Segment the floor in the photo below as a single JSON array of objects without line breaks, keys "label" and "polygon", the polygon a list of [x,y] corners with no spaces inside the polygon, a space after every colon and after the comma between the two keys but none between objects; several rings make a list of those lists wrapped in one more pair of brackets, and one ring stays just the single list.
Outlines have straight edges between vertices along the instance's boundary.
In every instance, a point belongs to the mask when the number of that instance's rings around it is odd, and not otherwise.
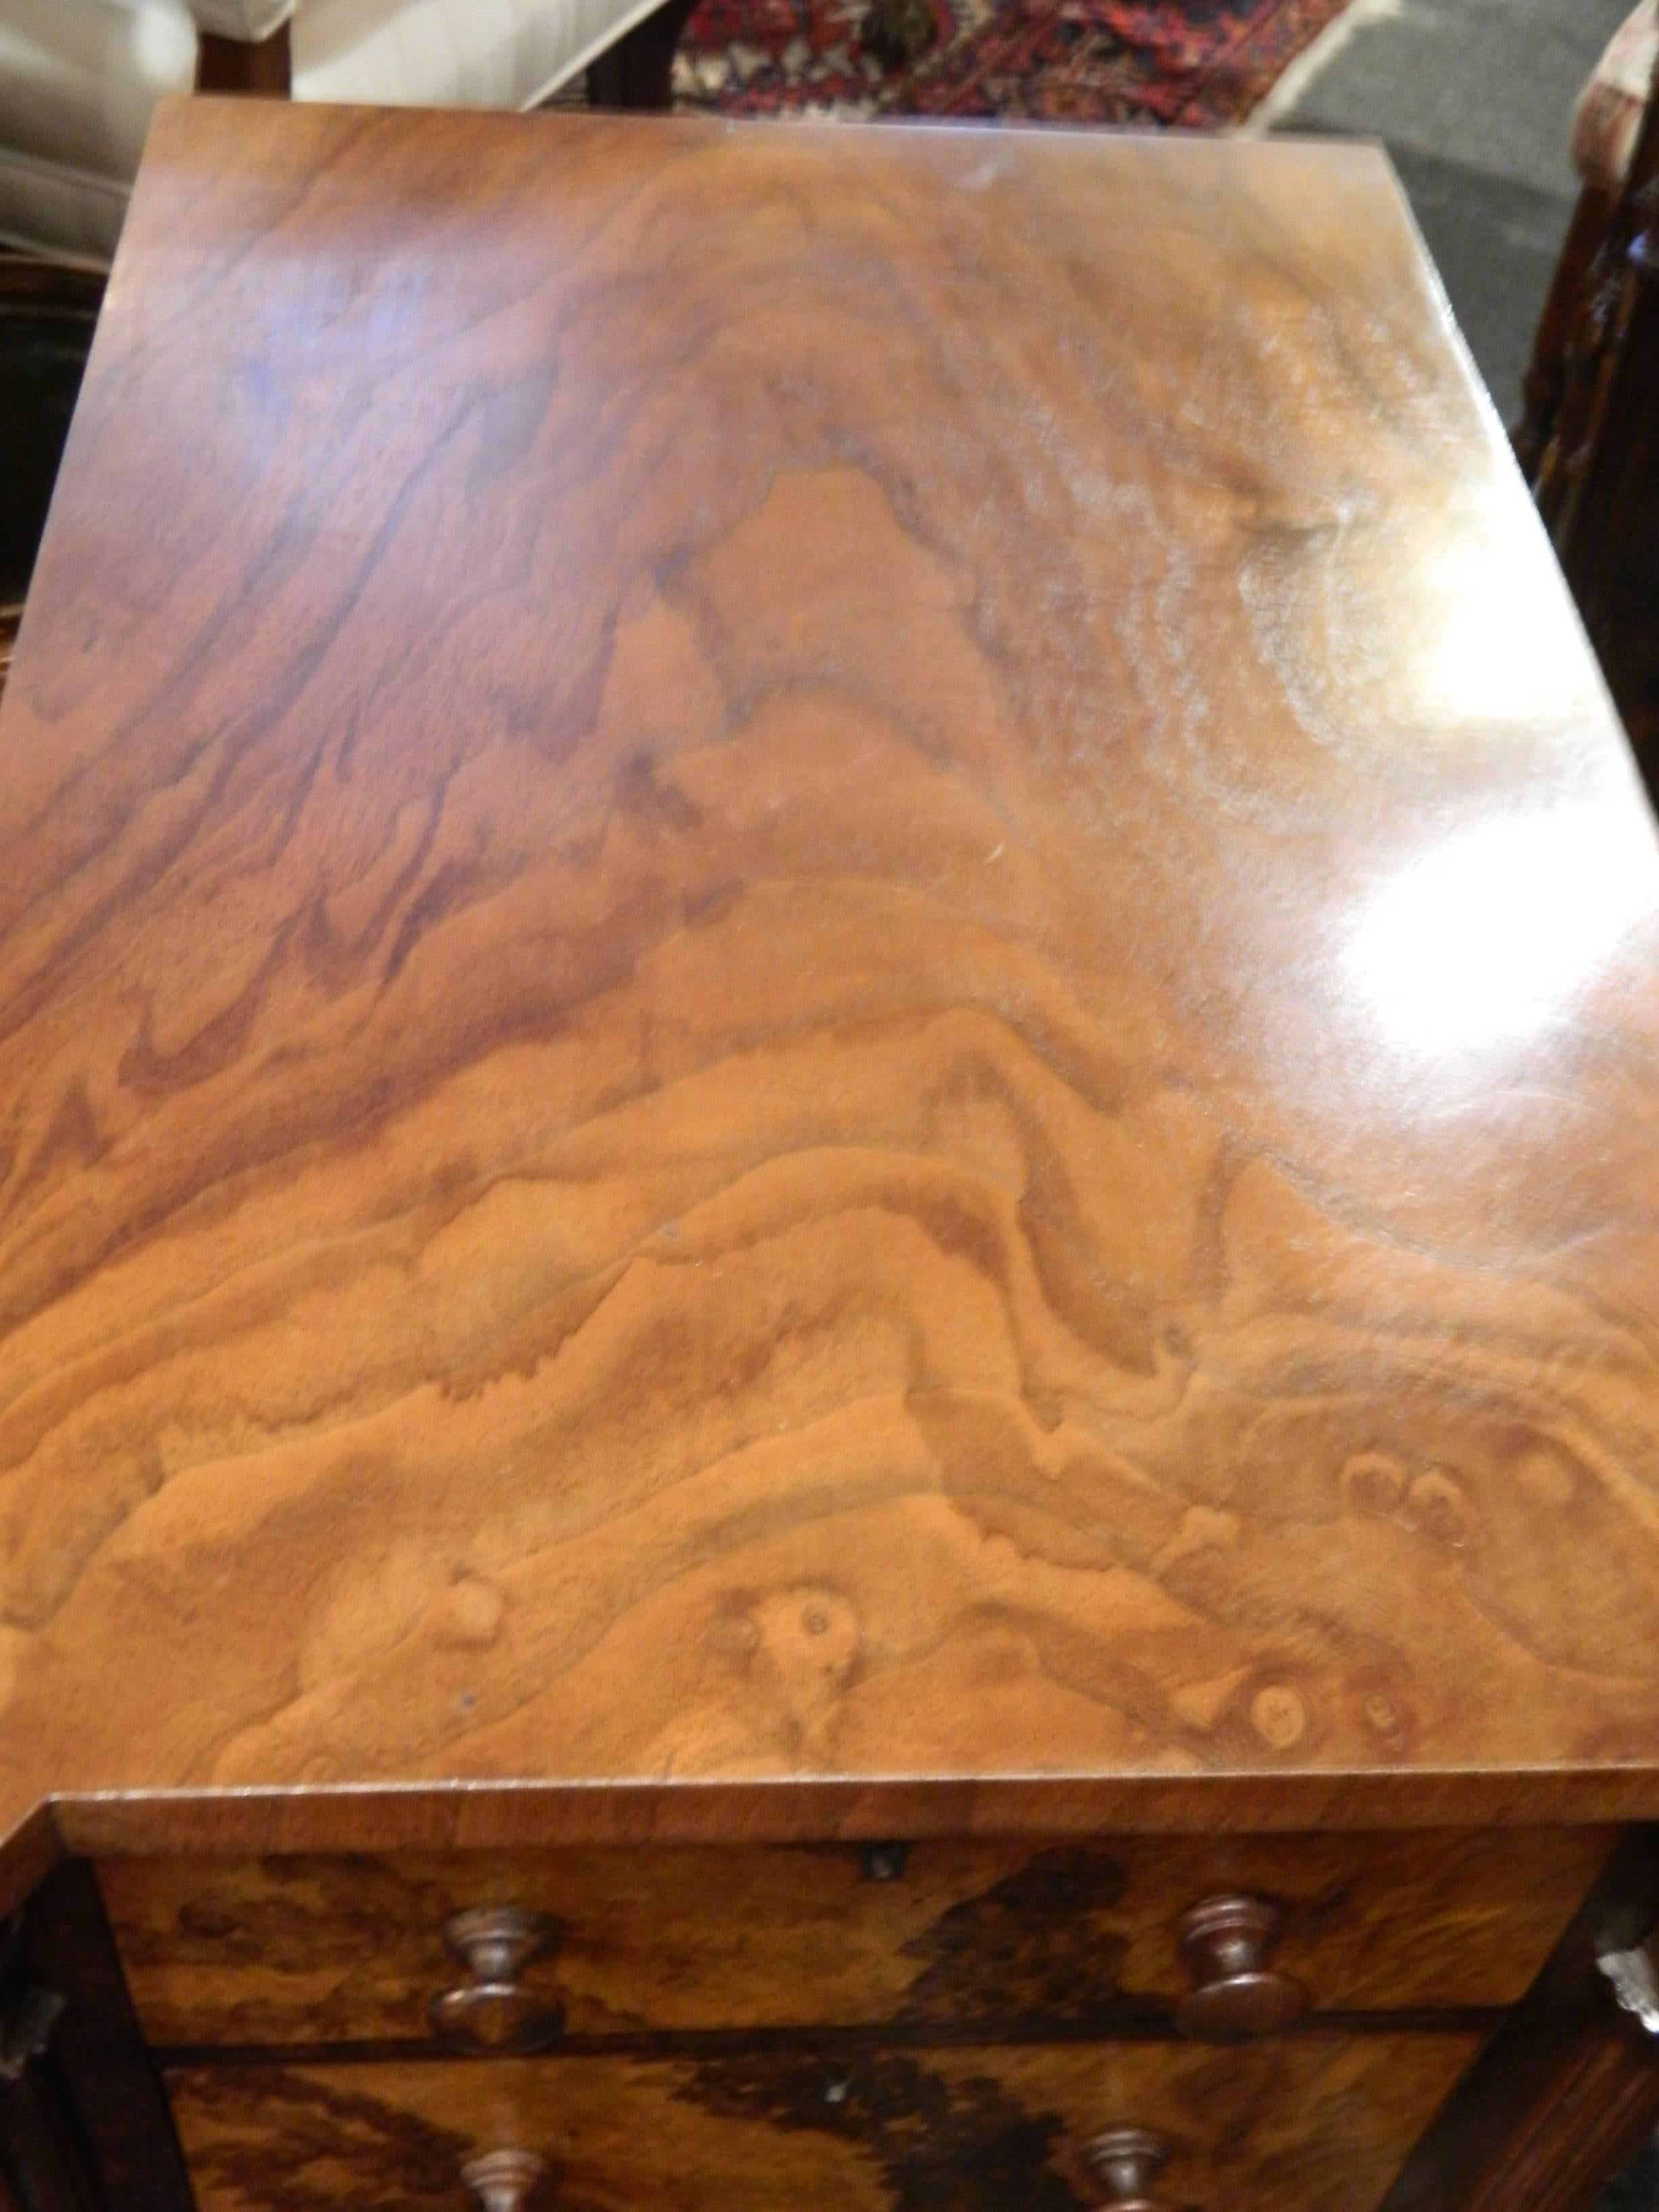
[{"label": "floor", "polygon": [[1565,149],[1572,105],[1586,76],[1632,0],[1360,0],[1280,88],[1270,118],[1275,128],[1378,136],[1390,150],[1475,359],[1505,422],[1513,422],[1534,329],[1577,193]]}]

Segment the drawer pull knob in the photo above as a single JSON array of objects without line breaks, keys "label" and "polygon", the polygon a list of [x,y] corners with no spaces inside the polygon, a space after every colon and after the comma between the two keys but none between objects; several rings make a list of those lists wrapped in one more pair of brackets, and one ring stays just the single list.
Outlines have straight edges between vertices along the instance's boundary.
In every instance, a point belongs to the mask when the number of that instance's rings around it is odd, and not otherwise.
[{"label": "drawer pull knob", "polygon": [[1295,1979],[1270,1969],[1267,1963],[1281,1932],[1283,1916],[1279,1906],[1263,1898],[1238,1895],[1210,1897],[1189,1909],[1181,1921],[1178,1942],[1194,1988],[1177,2008],[1176,2023],[1182,2033],[1200,2040],[1230,2041],[1261,2036],[1286,2028],[1301,2017],[1307,2006],[1306,1993]]},{"label": "drawer pull knob", "polygon": [[544,1915],[514,1907],[480,1906],[459,1911],[444,1923],[444,1944],[470,1973],[470,1983],[442,1992],[430,2004],[428,2017],[434,2036],[449,2048],[471,2055],[516,2055],[540,2049],[557,2038],[563,2027],[563,2010],[558,2001],[520,1987],[520,1977],[532,1961],[555,1950],[560,1932],[556,1923]]},{"label": "drawer pull knob", "polygon": [[477,2202],[480,2212],[525,2212],[537,2194],[546,2172],[544,2161],[533,2153],[513,2149],[498,2149],[472,2158],[461,2167],[461,2178]]},{"label": "drawer pull knob", "polygon": [[1169,2159],[1171,2147],[1168,2141],[1152,2131],[1131,2125],[1117,2125],[1103,2131],[1086,2146],[1083,2160],[1099,2192],[1097,2201],[1103,2212],[1170,2212],[1170,2208],[1149,2194],[1153,2181]]}]

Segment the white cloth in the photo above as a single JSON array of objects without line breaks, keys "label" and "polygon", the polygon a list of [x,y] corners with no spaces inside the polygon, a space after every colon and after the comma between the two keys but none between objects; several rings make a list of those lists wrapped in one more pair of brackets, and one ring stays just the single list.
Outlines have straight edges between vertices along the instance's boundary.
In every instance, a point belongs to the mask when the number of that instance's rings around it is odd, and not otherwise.
[{"label": "white cloth", "polygon": [[374,104],[523,109],[538,104],[653,9],[658,0],[301,0],[291,25],[294,94],[299,99]]},{"label": "white cloth", "polygon": [[190,89],[198,51],[196,26],[180,0],[143,0],[143,4],[116,4],[116,0],[0,0],[0,149],[66,164],[112,179],[131,177],[156,100],[164,91]]},{"label": "white cloth", "polygon": [[270,35],[293,11],[295,0],[186,0],[199,29],[248,42],[257,42]]},{"label": "white cloth", "polygon": [[[198,24],[232,33],[268,31],[289,12],[288,0],[0,0],[0,240],[101,261],[112,252],[152,109],[162,93],[190,90],[194,82]],[[653,10],[659,0],[300,0],[291,17],[291,63],[295,98],[375,105],[523,108],[538,103]]]}]

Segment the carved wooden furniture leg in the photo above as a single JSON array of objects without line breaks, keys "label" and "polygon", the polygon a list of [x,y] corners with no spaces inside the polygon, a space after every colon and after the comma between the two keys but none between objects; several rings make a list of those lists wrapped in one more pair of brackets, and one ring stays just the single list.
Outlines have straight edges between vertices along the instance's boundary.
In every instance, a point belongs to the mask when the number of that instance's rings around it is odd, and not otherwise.
[{"label": "carved wooden furniture leg", "polygon": [[1614,351],[1601,379],[1595,427],[1558,536],[1558,550],[1650,789],[1659,786],[1659,177],[1648,190],[1645,222],[1626,252]]},{"label": "carved wooden furniture leg", "polygon": [[250,42],[204,32],[199,37],[195,89],[203,93],[236,94],[281,98],[289,97],[292,87],[290,31],[286,21],[264,40]]},{"label": "carved wooden furniture leg", "polygon": [[1653,398],[1659,376],[1659,99],[1650,98],[1625,185],[1591,264],[1568,344],[1565,387],[1552,435],[1540,461],[1535,491],[1539,507],[1652,790],[1659,778],[1659,623],[1653,611],[1659,599],[1659,408]]},{"label": "carved wooden furniture leg", "polygon": [[1613,196],[1600,185],[1589,183],[1582,191],[1540,319],[1530,362],[1522,381],[1523,414],[1512,438],[1517,460],[1529,481],[1536,477],[1554,432],[1566,386],[1569,343],[1595,258],[1607,230],[1615,205]]},{"label": "carved wooden furniture leg", "polygon": [[695,0],[667,0],[587,67],[586,87],[589,106],[599,108],[665,112],[672,106],[672,68],[677,45],[695,6]]}]

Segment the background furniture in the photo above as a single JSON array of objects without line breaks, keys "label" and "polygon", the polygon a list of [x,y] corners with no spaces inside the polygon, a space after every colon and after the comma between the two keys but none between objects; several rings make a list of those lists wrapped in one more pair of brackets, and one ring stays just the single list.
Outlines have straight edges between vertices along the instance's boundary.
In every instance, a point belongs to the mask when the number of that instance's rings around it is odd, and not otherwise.
[{"label": "background furniture", "polygon": [[5,682],[28,580],[102,296],[103,283],[97,276],[0,252],[0,482],[5,495],[0,501],[0,689]]},{"label": "background furniture", "polygon": [[301,100],[440,106],[532,108],[585,69],[594,102],[615,107],[666,107],[672,52],[691,0],[0,0],[0,242],[101,264],[112,251],[154,106],[161,94],[201,88],[289,94]]},{"label": "background furniture", "polygon": [[1659,2097],[1644,1941],[1659,1904],[1658,851],[1626,751],[1562,585],[1381,155],[1362,146],[348,111],[195,98],[159,112],[66,452],[0,727],[0,1909],[18,1908],[0,2012],[0,2142],[19,2203],[259,2212],[719,2205],[723,2212],[1572,2212],[1651,2128]]},{"label": "background furniture", "polygon": [[1614,40],[1580,103],[1573,148],[1585,182],[1578,210],[1540,325],[1516,445],[1651,787],[1659,787],[1659,105],[1653,94],[1659,59],[1659,6],[1644,0]]}]

